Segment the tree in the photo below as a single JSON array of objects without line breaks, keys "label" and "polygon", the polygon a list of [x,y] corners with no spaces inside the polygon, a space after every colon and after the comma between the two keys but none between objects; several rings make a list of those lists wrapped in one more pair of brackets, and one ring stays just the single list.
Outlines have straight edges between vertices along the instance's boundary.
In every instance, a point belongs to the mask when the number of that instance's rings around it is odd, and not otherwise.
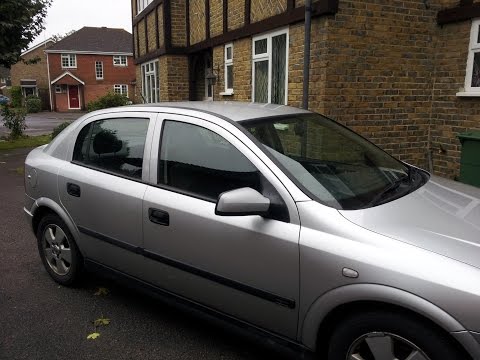
[{"label": "tree", "polygon": [[47,10],[50,5],[52,0],[0,0],[0,64],[8,68],[19,61],[22,51],[27,49],[32,40],[44,30],[44,20],[47,14]]},{"label": "tree", "polygon": [[75,30],[70,30],[64,34],[60,34],[60,33],[55,34],[50,37],[53,41],[55,43],[71,35],[77,31]]}]

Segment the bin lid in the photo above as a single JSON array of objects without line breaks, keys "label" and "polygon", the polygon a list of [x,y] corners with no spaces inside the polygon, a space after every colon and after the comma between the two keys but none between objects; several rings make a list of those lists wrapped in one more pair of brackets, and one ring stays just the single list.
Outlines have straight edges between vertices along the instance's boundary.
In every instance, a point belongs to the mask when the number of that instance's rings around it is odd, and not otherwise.
[{"label": "bin lid", "polygon": [[473,130],[471,131],[470,131],[462,133],[459,134],[458,137],[460,140],[460,141],[469,140],[475,140],[480,141],[480,130]]}]

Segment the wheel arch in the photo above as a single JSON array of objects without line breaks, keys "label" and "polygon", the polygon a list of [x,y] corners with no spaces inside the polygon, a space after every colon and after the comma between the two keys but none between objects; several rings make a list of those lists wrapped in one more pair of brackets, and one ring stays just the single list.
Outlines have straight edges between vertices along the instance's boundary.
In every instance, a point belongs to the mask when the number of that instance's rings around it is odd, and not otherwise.
[{"label": "wheel arch", "polygon": [[[440,308],[420,297],[402,290],[382,285],[370,284],[355,284],[336,288],[318,298],[309,308],[299,329],[300,342],[308,348],[317,351],[319,347],[324,348],[321,339],[323,334],[329,335],[338,321],[354,312],[376,309],[396,311],[416,317],[427,325],[432,326],[448,337],[459,350],[465,352],[465,356],[470,356],[475,359],[480,357],[480,345],[457,320]],[[463,336],[454,336],[459,333]]]},{"label": "wheel arch", "polygon": [[73,221],[65,210],[57,203],[51,199],[43,197],[36,200],[32,207],[31,211],[30,211],[33,216],[32,219],[32,228],[35,235],[37,232],[39,223],[44,216],[49,213],[59,216],[66,225],[73,236],[74,240],[78,240],[79,236],[78,230]]}]

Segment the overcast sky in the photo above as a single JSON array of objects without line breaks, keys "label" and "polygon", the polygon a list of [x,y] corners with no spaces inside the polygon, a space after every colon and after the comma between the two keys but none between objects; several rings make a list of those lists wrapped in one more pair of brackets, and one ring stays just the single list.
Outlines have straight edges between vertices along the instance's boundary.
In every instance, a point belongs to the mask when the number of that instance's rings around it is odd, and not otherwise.
[{"label": "overcast sky", "polygon": [[51,7],[48,10],[48,14],[46,20],[46,30],[33,41],[31,45],[35,45],[56,34],[63,34],[71,30],[78,30],[84,26],[122,28],[131,33],[131,4],[130,0],[53,0]]}]

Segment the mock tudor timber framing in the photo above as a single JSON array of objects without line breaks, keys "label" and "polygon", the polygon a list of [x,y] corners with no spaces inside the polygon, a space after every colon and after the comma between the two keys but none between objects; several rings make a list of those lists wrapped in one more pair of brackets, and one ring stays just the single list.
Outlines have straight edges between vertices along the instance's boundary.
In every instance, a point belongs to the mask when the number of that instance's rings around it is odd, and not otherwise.
[{"label": "mock tudor timber framing", "polygon": [[[223,0],[223,33],[214,37],[210,37],[210,0],[205,0],[205,25],[206,35],[204,40],[192,45],[190,43],[190,36],[187,36],[186,42],[186,46],[172,46],[172,38],[171,7],[170,0],[154,0],[139,14],[134,16],[132,24],[136,33],[137,53],[135,57],[135,64],[140,64],[157,58],[162,55],[169,54],[189,54],[243,38],[272,30],[284,26],[298,22],[303,21],[305,17],[305,6],[295,7],[295,0],[287,0],[287,8],[285,12],[254,23],[250,22],[251,4],[251,0],[245,0],[244,26],[228,32],[228,0]],[[322,0],[312,4],[312,16],[334,15],[338,12],[339,0]],[[157,46],[155,50],[148,48],[148,26],[147,17],[152,11],[156,11],[156,42]],[[140,51],[139,38],[140,34],[138,24],[144,19],[145,28],[146,54],[140,56]],[[158,16],[158,7],[163,4],[164,47],[160,47]],[[185,1],[185,7],[186,33],[190,33],[189,1]],[[136,7],[133,5],[132,10],[136,13]]]}]

